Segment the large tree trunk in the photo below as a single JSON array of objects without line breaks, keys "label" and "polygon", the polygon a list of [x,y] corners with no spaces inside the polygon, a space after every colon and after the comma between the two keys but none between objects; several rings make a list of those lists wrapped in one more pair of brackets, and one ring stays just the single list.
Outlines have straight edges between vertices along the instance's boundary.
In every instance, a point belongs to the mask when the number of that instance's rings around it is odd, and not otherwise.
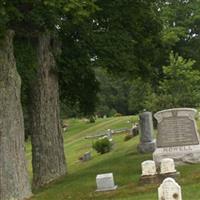
[{"label": "large tree trunk", "polygon": [[13,39],[14,33],[11,31],[7,31],[6,36],[0,40],[0,200],[20,200],[31,197],[31,191],[26,166],[24,148],[24,130],[22,110],[20,99],[21,81],[16,69],[16,64],[15,59],[13,53]]},{"label": "large tree trunk", "polygon": [[33,181],[33,187],[38,188],[66,174],[66,164],[64,152],[63,139],[60,123],[59,100],[59,96],[58,79],[56,69],[56,62],[54,56],[52,52],[53,46],[49,34],[44,34],[39,37],[38,46],[38,67],[37,76],[32,88],[32,130],[32,149]]}]

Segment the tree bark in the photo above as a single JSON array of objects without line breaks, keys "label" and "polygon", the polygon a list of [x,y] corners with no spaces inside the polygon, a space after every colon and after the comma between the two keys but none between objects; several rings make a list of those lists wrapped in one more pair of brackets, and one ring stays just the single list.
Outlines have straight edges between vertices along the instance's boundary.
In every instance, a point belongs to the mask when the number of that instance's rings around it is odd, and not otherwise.
[{"label": "tree bark", "polygon": [[33,187],[37,188],[41,187],[58,178],[66,174],[66,164],[64,152],[63,140],[63,136],[60,123],[59,96],[58,78],[56,70],[56,63],[54,55],[52,52],[53,46],[51,42],[50,34],[44,34],[39,36],[38,45],[38,69],[36,77],[32,89],[32,145],[32,151],[33,181]]},{"label": "tree bark", "polygon": [[0,39],[0,200],[22,200],[31,196],[31,190],[27,172],[26,165],[24,147],[24,129],[22,109],[21,105],[20,98],[21,81],[16,69],[16,64],[13,52],[13,40],[14,32],[8,30],[4,38]]}]

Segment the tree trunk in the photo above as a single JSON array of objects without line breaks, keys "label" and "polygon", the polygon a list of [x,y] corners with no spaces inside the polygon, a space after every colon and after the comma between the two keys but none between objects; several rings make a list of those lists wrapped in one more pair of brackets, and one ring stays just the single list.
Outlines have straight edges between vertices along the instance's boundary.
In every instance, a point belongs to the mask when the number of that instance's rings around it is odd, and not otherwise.
[{"label": "tree trunk", "polygon": [[44,34],[39,36],[38,45],[38,69],[36,77],[32,89],[32,149],[33,181],[33,187],[38,188],[66,174],[66,164],[64,152],[63,139],[60,123],[59,96],[58,79],[56,69],[56,62],[54,56],[52,52],[53,46],[49,34]]},{"label": "tree trunk", "polygon": [[0,200],[22,200],[31,196],[31,190],[26,167],[24,148],[24,130],[22,109],[21,105],[20,98],[21,81],[16,69],[16,64],[13,52],[13,40],[14,32],[10,31],[7,31],[6,36],[0,40],[0,106]]}]

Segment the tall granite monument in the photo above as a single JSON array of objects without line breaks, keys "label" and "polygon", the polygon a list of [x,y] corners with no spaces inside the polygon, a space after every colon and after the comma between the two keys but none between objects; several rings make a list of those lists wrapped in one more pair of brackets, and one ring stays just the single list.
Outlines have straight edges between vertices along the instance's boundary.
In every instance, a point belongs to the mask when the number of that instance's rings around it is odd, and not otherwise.
[{"label": "tall granite monument", "polygon": [[155,142],[153,140],[153,128],[152,113],[150,112],[144,112],[139,115],[140,121],[139,119],[139,124],[140,140],[140,144],[138,146],[138,151],[142,153],[144,153],[153,152],[155,149]]},{"label": "tall granite monument", "polygon": [[195,109],[187,108],[176,108],[172,109],[165,110],[158,112],[154,115],[157,120],[158,124],[158,131],[156,143],[157,148],[153,154],[153,158],[156,163],[160,163],[163,158],[172,158],[177,163],[196,163],[200,162],[200,144],[199,135],[197,131],[196,123],[194,118],[197,111]]}]

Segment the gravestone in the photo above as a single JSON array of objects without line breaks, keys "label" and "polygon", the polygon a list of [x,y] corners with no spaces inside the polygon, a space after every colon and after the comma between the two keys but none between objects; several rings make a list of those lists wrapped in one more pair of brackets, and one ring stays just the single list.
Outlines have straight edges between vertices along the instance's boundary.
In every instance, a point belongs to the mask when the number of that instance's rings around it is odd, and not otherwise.
[{"label": "gravestone", "polygon": [[91,152],[86,152],[83,156],[83,161],[87,161],[91,160]]},{"label": "gravestone", "polygon": [[106,133],[108,138],[111,139],[112,139],[112,137],[113,131],[111,129],[107,129],[107,133]]},{"label": "gravestone", "polygon": [[161,200],[182,200],[182,198],[181,187],[176,183],[174,179],[170,178],[166,178],[163,182],[158,189],[158,199]]},{"label": "gravestone", "polygon": [[170,158],[164,158],[166,159],[162,159],[161,162],[160,173],[163,174],[172,173],[176,173],[175,164],[174,165],[174,160]]},{"label": "gravestone", "polygon": [[140,144],[138,146],[138,150],[140,153],[144,153],[153,152],[155,149],[155,143],[152,138],[153,134],[153,128],[152,113],[150,112],[144,112],[139,115],[140,120],[139,121],[140,139]]},{"label": "gravestone", "polygon": [[116,190],[117,186],[114,183],[113,173],[108,173],[106,174],[100,174],[96,176],[97,192],[104,191]]},{"label": "gravestone", "polygon": [[139,133],[139,125],[136,123],[135,125],[134,123],[130,131],[130,135],[134,137],[138,135]]},{"label": "gravestone", "polygon": [[147,160],[147,161],[142,162],[141,166],[142,168],[142,176],[151,176],[156,174],[157,172],[156,171],[156,167],[155,162],[151,160]]},{"label": "gravestone", "polygon": [[157,148],[153,154],[153,158],[156,163],[160,163],[163,158],[172,158],[177,163],[196,163],[200,162],[200,150],[199,137],[196,126],[195,119],[196,110],[189,108],[175,108],[173,109],[165,110],[158,112],[154,115],[157,120],[158,124],[158,131],[156,143]]},{"label": "gravestone", "polygon": [[141,163],[142,173],[142,174],[140,178],[140,181],[139,181],[142,185],[147,184],[154,184],[158,182],[159,181],[157,175],[156,167],[155,162],[151,160],[148,160]]}]

